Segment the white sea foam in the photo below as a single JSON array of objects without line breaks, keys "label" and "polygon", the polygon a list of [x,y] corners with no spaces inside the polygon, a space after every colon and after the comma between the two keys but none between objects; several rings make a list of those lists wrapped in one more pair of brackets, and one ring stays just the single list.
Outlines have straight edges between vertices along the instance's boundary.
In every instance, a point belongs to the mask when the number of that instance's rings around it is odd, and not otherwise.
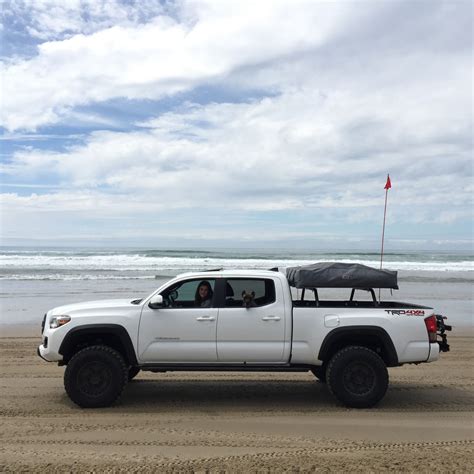
[{"label": "white sea foam", "polygon": [[[362,259],[360,254],[349,255],[312,255],[308,258],[257,258],[197,255],[173,256],[151,256],[140,254],[102,254],[92,255],[48,253],[44,254],[24,253],[14,254],[0,254],[0,279],[20,280],[24,279],[89,280],[152,278],[156,275],[173,275],[183,272],[218,268],[231,269],[266,269],[276,267],[283,268],[309,264],[319,261],[336,261],[350,263],[359,263],[378,268],[381,262],[371,254]],[[439,272],[474,272],[474,264],[470,259],[452,258],[445,261],[439,258],[413,258],[401,260],[399,255],[391,255],[384,263],[384,268],[393,270]]]},{"label": "white sea foam", "polygon": [[44,274],[25,273],[23,274],[0,275],[0,280],[48,280],[65,281],[88,280],[140,280],[155,279],[155,276],[151,275],[125,275],[103,274],[62,274],[58,273]]}]

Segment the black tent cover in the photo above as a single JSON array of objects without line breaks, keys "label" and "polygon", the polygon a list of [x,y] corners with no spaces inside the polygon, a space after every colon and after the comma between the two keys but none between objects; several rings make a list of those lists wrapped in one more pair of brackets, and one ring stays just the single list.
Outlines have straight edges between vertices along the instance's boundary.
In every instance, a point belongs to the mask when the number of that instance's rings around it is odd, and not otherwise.
[{"label": "black tent cover", "polygon": [[286,273],[287,278],[290,285],[297,288],[354,288],[358,289],[373,288],[385,288],[398,289],[397,278],[397,271],[381,270],[359,264],[352,264],[332,262],[321,262],[305,266],[287,268]]}]

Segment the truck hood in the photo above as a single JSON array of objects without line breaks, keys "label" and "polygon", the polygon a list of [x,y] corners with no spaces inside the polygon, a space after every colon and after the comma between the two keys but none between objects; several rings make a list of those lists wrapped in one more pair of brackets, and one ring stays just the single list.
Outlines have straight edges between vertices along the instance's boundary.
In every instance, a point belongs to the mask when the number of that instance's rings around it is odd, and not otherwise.
[{"label": "truck hood", "polygon": [[113,299],[109,300],[101,300],[78,303],[66,305],[54,308],[50,311],[50,315],[70,315],[81,312],[87,312],[90,310],[105,310],[113,308],[135,308],[139,307],[135,304],[132,304],[133,299]]}]

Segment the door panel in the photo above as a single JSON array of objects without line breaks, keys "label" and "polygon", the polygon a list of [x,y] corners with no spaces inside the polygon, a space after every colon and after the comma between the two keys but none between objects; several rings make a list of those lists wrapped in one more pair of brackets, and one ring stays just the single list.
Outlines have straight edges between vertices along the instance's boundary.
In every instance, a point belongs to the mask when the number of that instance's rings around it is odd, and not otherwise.
[{"label": "door panel", "polygon": [[[181,281],[173,284],[161,292],[165,307],[153,309],[146,305],[143,308],[140,322],[138,348],[141,362],[146,363],[174,362],[199,363],[210,363],[217,362],[216,335],[218,308],[200,306],[212,305],[212,299],[215,280],[203,281],[193,279]],[[208,285],[211,299],[203,302],[199,295],[199,289],[204,283]]]},{"label": "door panel", "polygon": [[159,309],[153,310],[146,306],[143,310],[140,327],[139,344],[139,354],[142,362],[184,362],[193,363],[217,361],[216,344],[216,330],[218,310],[214,308]]},{"label": "door panel", "polygon": [[[273,286],[273,295],[269,294],[268,287],[266,296],[260,279],[257,283],[252,283],[252,279],[228,279],[226,286],[232,294],[227,297],[230,307],[219,307],[217,331],[217,347],[218,361],[225,363],[283,363],[285,336],[285,317],[283,305],[275,300],[275,291]],[[274,299],[272,303],[255,307],[243,307],[241,291],[245,286],[254,291],[256,304]]]}]

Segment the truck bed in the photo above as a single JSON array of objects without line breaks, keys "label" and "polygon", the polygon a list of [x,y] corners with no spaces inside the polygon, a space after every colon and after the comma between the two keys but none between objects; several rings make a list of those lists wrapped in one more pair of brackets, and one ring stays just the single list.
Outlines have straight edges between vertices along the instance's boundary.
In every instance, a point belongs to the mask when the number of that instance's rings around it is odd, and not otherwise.
[{"label": "truck bed", "polygon": [[389,301],[375,302],[371,301],[327,300],[318,301],[314,300],[293,300],[293,307],[302,308],[314,307],[323,308],[343,308],[350,307],[367,308],[390,309],[432,309],[432,308],[411,303]]}]

